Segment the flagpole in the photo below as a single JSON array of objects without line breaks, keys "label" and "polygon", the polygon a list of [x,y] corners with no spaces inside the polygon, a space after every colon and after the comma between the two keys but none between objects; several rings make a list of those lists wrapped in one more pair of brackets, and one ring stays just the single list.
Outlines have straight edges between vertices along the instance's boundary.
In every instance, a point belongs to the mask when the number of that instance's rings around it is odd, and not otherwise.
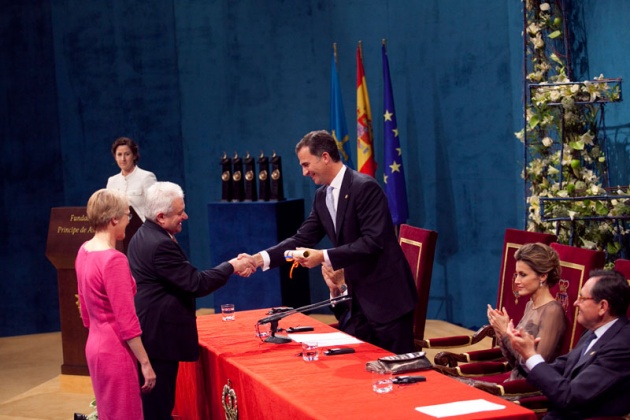
[{"label": "flagpole", "polygon": [[359,39],[358,44],[359,53],[361,60],[362,61],[363,61],[362,48],[362,41],[360,40]]}]

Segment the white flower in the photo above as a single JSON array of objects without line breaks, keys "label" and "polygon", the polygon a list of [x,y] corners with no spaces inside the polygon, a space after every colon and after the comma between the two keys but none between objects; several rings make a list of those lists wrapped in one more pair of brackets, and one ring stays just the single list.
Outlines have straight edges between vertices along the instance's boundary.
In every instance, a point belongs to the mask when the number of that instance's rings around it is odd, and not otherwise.
[{"label": "white flower", "polygon": [[543,40],[542,36],[539,32],[532,40],[532,42],[534,46],[535,49],[539,49],[544,48],[545,44]]},{"label": "white flower", "polygon": [[540,27],[535,23],[531,23],[527,28],[528,33],[532,34],[530,35],[535,35],[540,32]]},{"label": "white flower", "polygon": [[593,138],[594,140],[594,136],[590,133],[592,132],[588,131],[587,132],[583,134],[580,138],[580,140],[584,142],[584,144],[589,145],[594,145]]},{"label": "white flower", "polygon": [[570,217],[571,220],[574,220],[574,218],[577,213],[574,211],[569,211],[568,213]]},{"label": "white flower", "polygon": [[553,143],[553,139],[552,139],[549,137],[545,137],[544,139],[543,137],[542,144],[546,147],[550,147]]},{"label": "white flower", "polygon": [[540,8],[541,11],[548,11],[550,10],[550,6],[549,3],[541,3]]},{"label": "white flower", "polygon": [[554,90],[550,92],[550,98],[552,102],[558,102],[561,98],[561,94],[558,90]]}]

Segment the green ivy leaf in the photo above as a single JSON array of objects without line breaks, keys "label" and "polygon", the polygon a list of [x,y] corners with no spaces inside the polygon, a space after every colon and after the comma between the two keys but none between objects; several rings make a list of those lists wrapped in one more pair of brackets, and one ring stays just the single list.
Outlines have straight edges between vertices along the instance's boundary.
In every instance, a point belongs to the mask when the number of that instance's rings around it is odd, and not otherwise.
[{"label": "green ivy leaf", "polygon": [[604,216],[608,214],[608,208],[600,201],[596,201],[595,204],[597,214],[601,216]]},{"label": "green ivy leaf", "polygon": [[572,149],[577,150],[584,150],[584,146],[585,146],[584,142],[580,140],[575,140],[577,141],[573,141],[569,142],[569,145]]},{"label": "green ivy leaf", "polygon": [[612,255],[617,254],[620,250],[620,246],[618,242],[610,242],[606,244],[607,249],[607,252]]},{"label": "green ivy leaf", "polygon": [[548,35],[549,38],[554,39],[559,37],[560,35],[561,37],[561,31],[559,30],[557,30]]}]

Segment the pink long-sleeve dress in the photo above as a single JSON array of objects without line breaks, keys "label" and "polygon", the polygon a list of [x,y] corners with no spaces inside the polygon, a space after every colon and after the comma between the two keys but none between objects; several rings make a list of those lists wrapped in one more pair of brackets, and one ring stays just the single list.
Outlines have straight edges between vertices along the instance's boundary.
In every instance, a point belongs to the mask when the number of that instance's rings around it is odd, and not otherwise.
[{"label": "pink long-sleeve dress", "polygon": [[117,250],[87,251],[84,244],[78,252],[75,264],[78,283],[78,292],[83,323],[89,330],[85,352],[96,400],[99,420],[142,419],[143,415],[137,364],[136,358],[125,341],[141,335],[141,330],[134,306],[134,296],[136,292],[136,284],[131,274],[126,256]]}]

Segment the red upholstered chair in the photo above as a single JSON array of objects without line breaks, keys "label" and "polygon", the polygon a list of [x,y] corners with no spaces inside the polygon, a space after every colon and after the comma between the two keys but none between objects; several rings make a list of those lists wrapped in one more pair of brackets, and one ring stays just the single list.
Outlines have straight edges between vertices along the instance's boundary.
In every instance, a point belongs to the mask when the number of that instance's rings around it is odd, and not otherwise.
[{"label": "red upholstered chair", "polygon": [[[565,354],[571,350],[582,335],[584,328],[577,321],[577,308],[573,305],[584,283],[588,280],[590,271],[603,268],[605,261],[605,254],[601,251],[589,250],[556,243],[549,245],[558,252],[562,270],[560,282],[551,288],[551,293],[563,306],[567,317],[568,327],[563,338],[561,354]],[[519,380],[504,382],[509,376],[510,367],[505,363],[503,373],[497,363],[478,362],[466,364],[455,367],[440,367],[436,369],[453,376],[471,376],[478,380],[487,382],[490,384],[477,387],[494,394],[516,399],[533,395],[540,392],[524,380]],[[541,410],[544,405],[544,397],[528,398],[519,399],[520,404],[535,410]]]},{"label": "red upholstered chair", "polygon": [[412,226],[405,224],[400,225],[399,239],[399,243],[410,266],[415,281],[418,298],[414,316],[414,338],[416,343],[416,347],[420,349],[420,342],[424,337],[428,302],[434,259],[435,250],[438,234],[437,232]]},{"label": "red upholstered chair", "polygon": [[[524,244],[538,242],[549,244],[555,241],[555,235],[511,229],[505,229],[504,242],[499,274],[498,293],[496,307],[500,308],[505,307],[509,314],[515,319],[521,319],[526,303],[522,298],[517,304],[514,297],[512,286],[515,269],[514,253]],[[494,337],[494,331],[489,324],[482,326],[473,336],[457,336],[426,339],[419,344],[424,348],[440,349],[465,347],[477,343],[486,337]],[[436,365],[455,366],[460,362],[489,361],[503,359],[501,351],[493,342],[492,348],[462,353],[442,352],[436,355],[435,361]],[[485,312],[485,307],[478,310]]]},{"label": "red upholstered chair", "polygon": [[[628,281],[630,284],[630,260],[624,259],[618,259],[615,261],[614,268],[615,270],[620,272]],[[630,317],[630,306],[628,309],[627,316]]]}]

